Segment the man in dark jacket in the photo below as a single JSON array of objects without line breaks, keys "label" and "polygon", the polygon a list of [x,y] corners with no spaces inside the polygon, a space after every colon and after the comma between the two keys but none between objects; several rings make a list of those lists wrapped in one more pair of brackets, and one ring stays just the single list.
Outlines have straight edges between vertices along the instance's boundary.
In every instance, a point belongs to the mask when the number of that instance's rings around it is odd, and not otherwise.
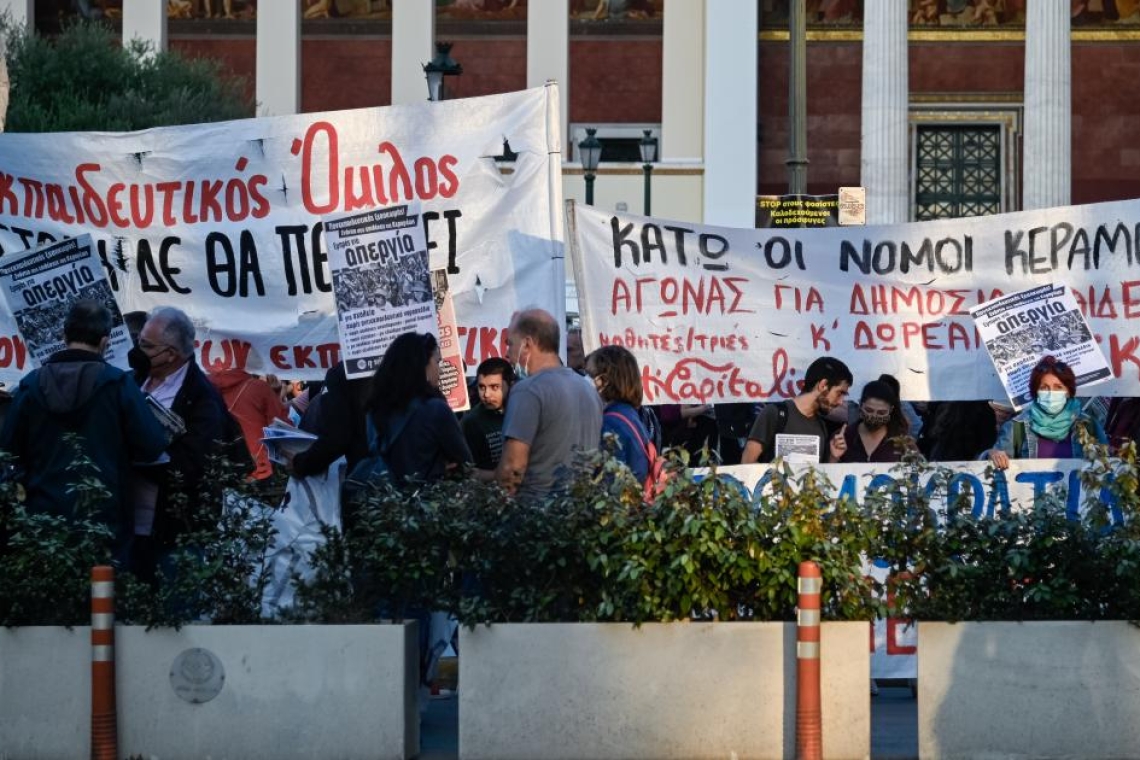
[{"label": "man in dark jacket", "polygon": [[207,527],[216,519],[218,505],[202,498],[201,493],[208,457],[217,452],[228,421],[228,413],[221,396],[193,360],[195,327],[185,313],[172,307],[161,307],[152,312],[140,333],[134,364],[143,391],[181,418],[186,432],[176,436],[159,459],[147,466],[135,468],[139,484],[136,488],[136,533],[147,535],[146,524],[150,519],[153,557],[144,551],[136,552],[136,571],[144,578],[153,574],[155,560],[174,545],[177,537],[185,531]]},{"label": "man in dark jacket", "polygon": [[[67,469],[80,454],[86,456],[98,470],[98,479],[107,489],[109,495],[94,506],[92,517],[107,524],[116,534],[116,556],[121,559],[133,532],[133,511],[127,486],[132,461],[151,461],[159,455],[166,444],[166,436],[129,373],[107,364],[102,358],[111,334],[112,316],[98,301],[84,300],[73,304],[64,323],[65,349],[54,354],[21,381],[0,435],[0,447],[17,456],[29,511],[77,518],[77,495],[71,488],[76,476]],[[74,434],[74,444],[67,439]]]},{"label": "man in dark jacket", "polygon": [[484,360],[478,367],[476,374],[479,403],[463,416],[460,422],[465,439],[474,461],[474,476],[479,480],[490,482],[494,480],[495,472],[502,454],[503,443],[502,428],[510,388],[515,379],[514,371],[509,362],[499,356]]}]

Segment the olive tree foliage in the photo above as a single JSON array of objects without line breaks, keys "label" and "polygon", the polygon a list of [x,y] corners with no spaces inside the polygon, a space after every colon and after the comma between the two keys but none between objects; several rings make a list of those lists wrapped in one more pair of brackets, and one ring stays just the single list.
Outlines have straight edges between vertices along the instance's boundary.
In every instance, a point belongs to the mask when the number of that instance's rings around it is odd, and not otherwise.
[{"label": "olive tree foliage", "polygon": [[106,24],[77,22],[66,25],[58,36],[49,37],[13,30],[9,23],[3,23],[7,44],[6,56],[11,88],[5,132],[130,131],[153,127],[219,121],[253,116],[255,106],[246,93],[243,79],[226,74],[218,60],[184,57],[176,52],[156,52],[138,39],[124,46]]}]

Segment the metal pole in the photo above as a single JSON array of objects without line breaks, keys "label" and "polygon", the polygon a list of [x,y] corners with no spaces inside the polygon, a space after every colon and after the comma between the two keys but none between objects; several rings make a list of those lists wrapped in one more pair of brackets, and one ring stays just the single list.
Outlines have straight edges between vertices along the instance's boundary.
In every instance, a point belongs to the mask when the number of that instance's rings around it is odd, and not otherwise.
[{"label": "metal pole", "polygon": [[651,177],[653,165],[648,163],[643,165],[644,177],[644,216],[651,216]]},{"label": "metal pole", "polygon": [[790,194],[805,194],[807,190],[807,144],[806,111],[807,90],[806,85],[806,0],[791,0],[789,10],[789,44],[790,64],[789,87],[789,115],[790,121],[789,156],[786,162],[788,169],[788,190]]},{"label": "metal pole", "polygon": [[591,172],[586,172],[584,176],[586,187],[586,205],[593,206],[594,202],[594,187],[595,175]]}]

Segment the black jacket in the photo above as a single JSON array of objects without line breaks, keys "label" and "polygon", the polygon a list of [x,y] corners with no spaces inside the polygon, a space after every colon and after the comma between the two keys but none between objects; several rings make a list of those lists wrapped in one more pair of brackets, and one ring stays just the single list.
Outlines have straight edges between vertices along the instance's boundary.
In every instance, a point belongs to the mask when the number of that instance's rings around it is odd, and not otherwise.
[{"label": "black jacket", "polygon": [[164,546],[173,545],[177,536],[188,530],[209,526],[218,517],[221,497],[209,498],[202,492],[209,487],[203,480],[206,470],[208,457],[219,452],[219,441],[223,438],[228,413],[220,394],[197,365],[191,360],[182,385],[170,409],[180,416],[185,424],[186,432],[174,440],[166,450],[171,462],[166,464],[141,468],[141,474],[155,481],[159,486],[153,534],[156,542]]},{"label": "black jacket", "polygon": [[317,438],[308,450],[296,455],[293,460],[293,471],[299,478],[322,474],[339,456],[346,456],[348,471],[368,453],[368,447],[365,418],[370,379],[350,380],[346,377],[344,363],[340,362],[326,373],[324,391],[320,398],[320,410],[317,425]]},{"label": "black jacket", "polygon": [[117,534],[121,544],[128,540],[133,528],[133,510],[127,488],[131,462],[154,460],[165,445],[165,434],[129,374],[106,363],[101,356],[87,350],[69,349],[56,353],[20,382],[0,435],[0,447],[18,457],[28,510],[76,518],[76,494],[70,490],[77,474],[68,470],[78,453],[64,438],[73,433],[80,450],[98,470],[98,478],[109,492],[108,498],[95,505],[95,517],[109,525]]}]

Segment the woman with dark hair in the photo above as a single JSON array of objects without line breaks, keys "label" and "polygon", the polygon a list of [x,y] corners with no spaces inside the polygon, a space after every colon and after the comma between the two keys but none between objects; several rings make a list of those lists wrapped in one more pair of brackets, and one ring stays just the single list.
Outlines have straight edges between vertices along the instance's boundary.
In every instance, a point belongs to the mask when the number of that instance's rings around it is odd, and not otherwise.
[{"label": "woman with dark hair", "polygon": [[607,434],[616,436],[617,447],[614,453],[617,458],[628,466],[639,481],[645,481],[649,474],[650,462],[649,442],[651,438],[638,412],[642,402],[642,388],[640,372],[635,358],[625,347],[610,345],[598,349],[586,357],[585,371],[605,404],[603,416],[602,439],[604,444]]},{"label": "woman with dark hair", "polygon": [[439,389],[440,369],[440,354],[435,335],[410,332],[399,336],[391,343],[373,377],[367,413],[371,429],[387,447],[384,459],[395,482],[439,480],[455,465],[471,462],[471,456],[457,420]]},{"label": "woman with dark hair", "polygon": [[848,425],[844,433],[847,445],[845,452],[839,461],[843,463],[876,462],[881,463],[899,462],[903,452],[894,439],[909,434],[909,424],[904,414],[896,391],[890,383],[880,379],[867,383],[864,387],[860,399],[858,424]]},{"label": "woman with dark hair", "polygon": [[1075,398],[1076,388],[1075,374],[1069,365],[1051,356],[1046,356],[1036,364],[1030,375],[1029,387],[1033,401],[1026,409],[1003,425],[995,445],[986,454],[996,468],[1006,470],[1011,459],[1062,458],[1082,458],[1083,447],[1076,429],[1082,428],[1100,443],[1108,442],[1104,432],[1096,420],[1083,412],[1080,401]]}]

